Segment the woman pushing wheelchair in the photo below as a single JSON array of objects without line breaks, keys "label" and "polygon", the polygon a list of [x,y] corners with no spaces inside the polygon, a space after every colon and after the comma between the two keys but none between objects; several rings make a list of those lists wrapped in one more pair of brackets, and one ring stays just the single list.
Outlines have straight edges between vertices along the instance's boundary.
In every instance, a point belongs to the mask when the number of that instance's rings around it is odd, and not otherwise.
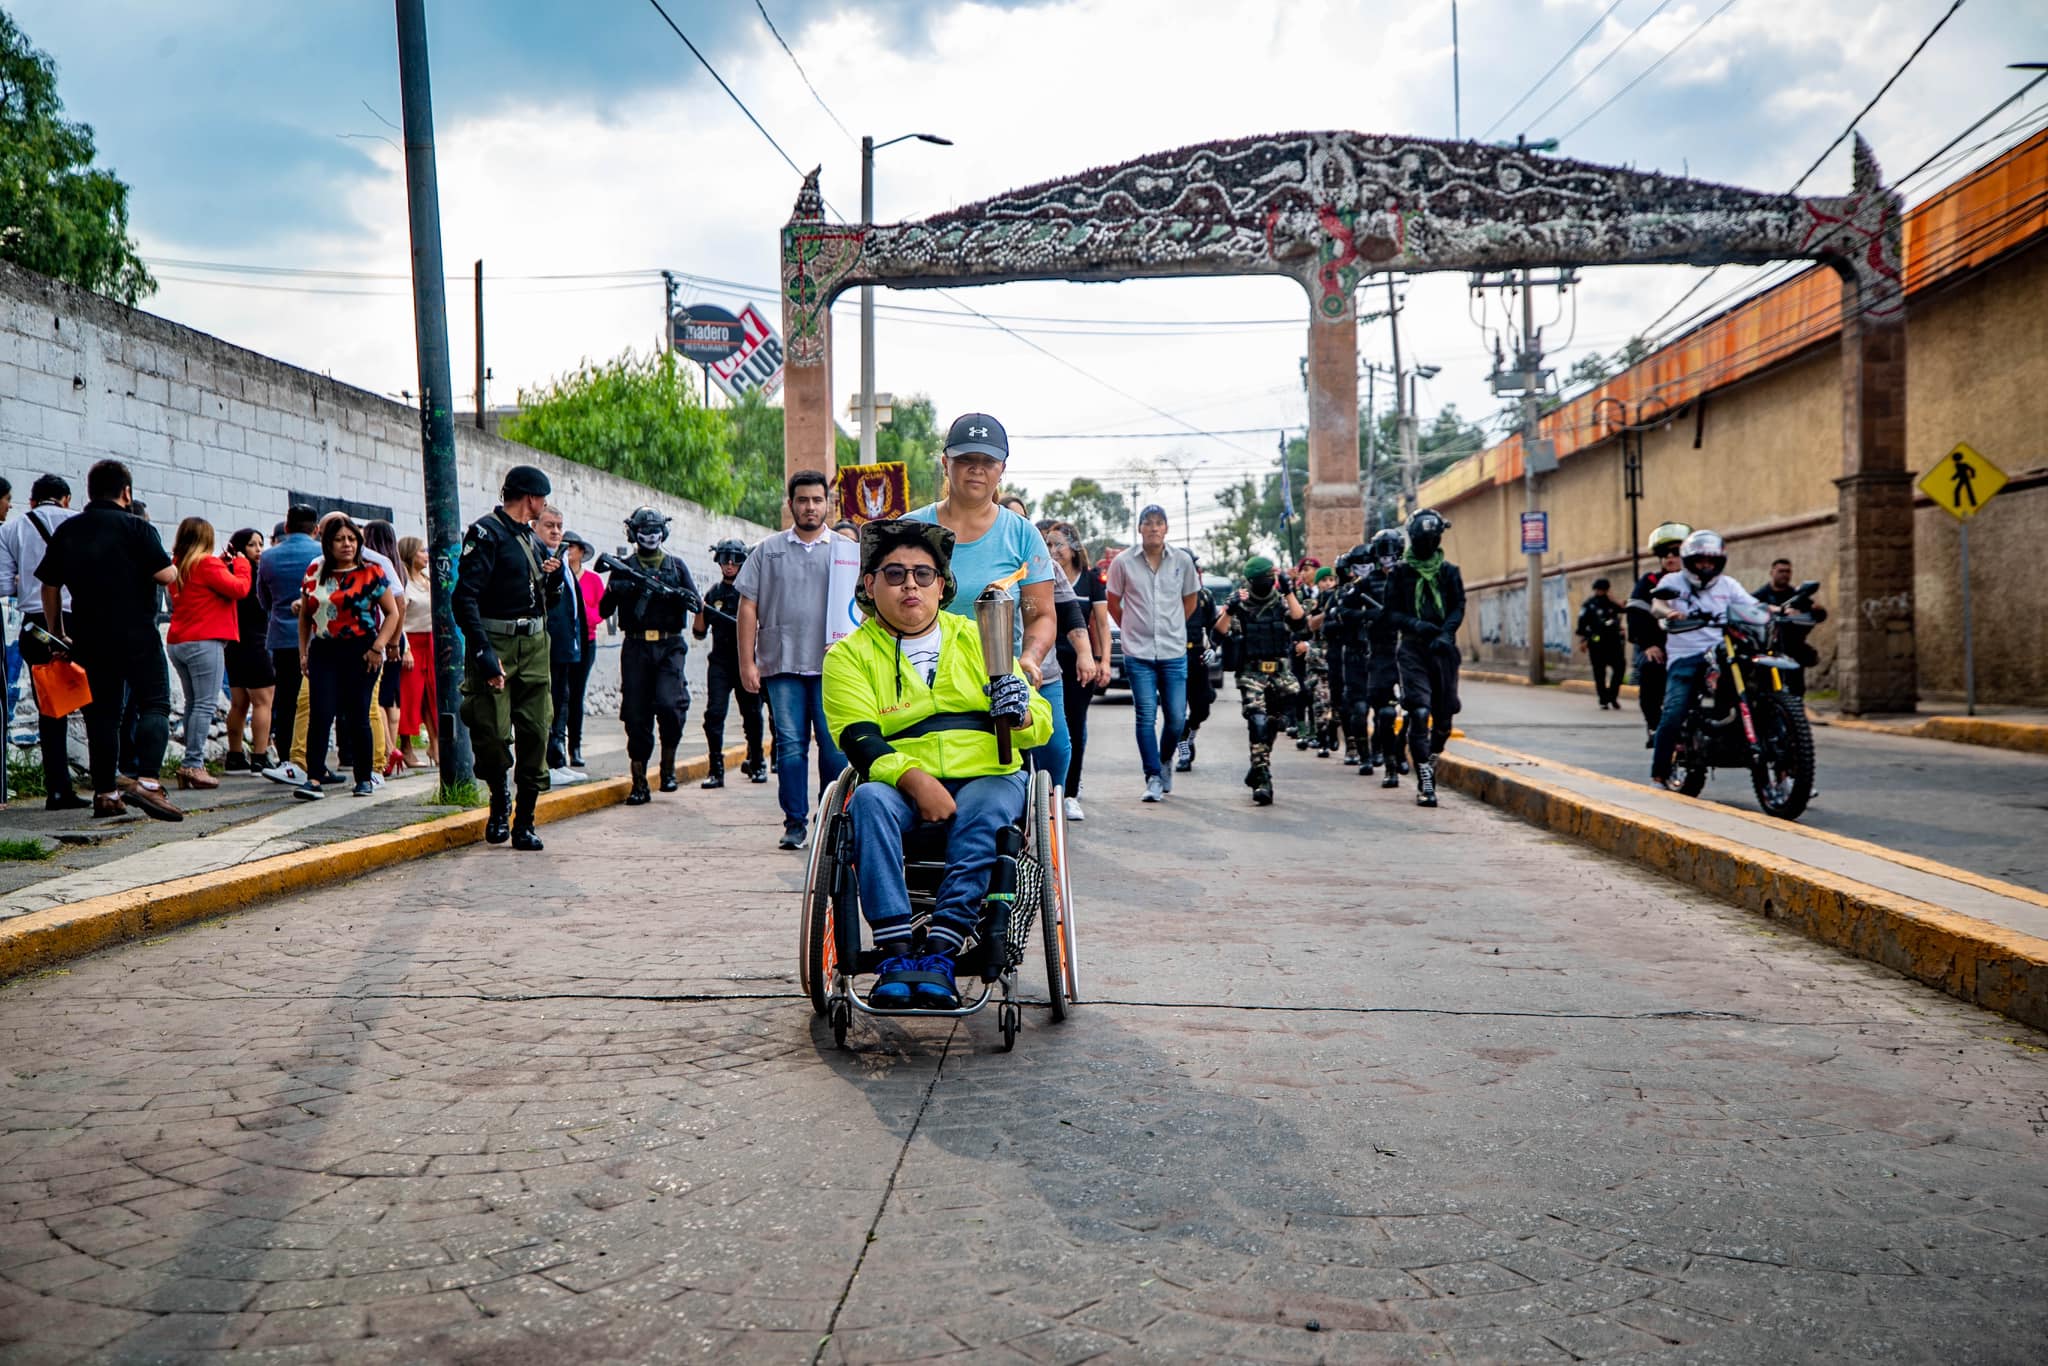
[{"label": "woman pushing wheelchair", "polygon": [[[822,691],[828,727],[860,780],[845,805],[858,898],[880,959],[867,1005],[879,1010],[956,1010],[961,1004],[954,973],[964,945],[980,924],[1002,833],[1025,818],[1029,789],[1021,752],[1046,742],[1053,730],[1052,707],[1018,674],[988,680],[974,619],[943,611],[958,589],[950,567],[955,535],[936,523],[891,519],[862,527],[860,578],[855,598],[866,620],[824,656]],[[905,871],[905,839],[920,825],[945,824],[944,864],[921,940]],[[997,721],[1011,727],[1011,759],[1000,758]]]}]

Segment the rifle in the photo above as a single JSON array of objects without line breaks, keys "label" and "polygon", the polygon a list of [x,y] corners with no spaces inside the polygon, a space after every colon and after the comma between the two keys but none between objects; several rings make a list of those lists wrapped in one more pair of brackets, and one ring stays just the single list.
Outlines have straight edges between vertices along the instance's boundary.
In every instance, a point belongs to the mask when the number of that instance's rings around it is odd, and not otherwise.
[{"label": "rifle", "polygon": [[607,553],[599,553],[592,567],[600,572],[620,576],[643,593],[658,599],[671,596],[679,600],[686,615],[703,609],[704,605],[698,595],[683,586],[656,580],[636,564]]}]

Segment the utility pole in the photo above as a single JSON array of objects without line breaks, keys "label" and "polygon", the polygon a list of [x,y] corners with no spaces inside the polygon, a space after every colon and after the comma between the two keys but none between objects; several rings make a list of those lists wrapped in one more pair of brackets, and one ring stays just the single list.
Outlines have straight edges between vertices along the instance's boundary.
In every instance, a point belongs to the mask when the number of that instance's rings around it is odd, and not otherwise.
[{"label": "utility pole", "polygon": [[[1534,514],[1538,509],[1535,443],[1539,439],[1541,342],[1534,325],[1533,274],[1525,268],[1522,274],[1523,345],[1520,360],[1524,378],[1522,398],[1525,512]],[[1528,682],[1541,685],[1545,674],[1542,557],[1539,551],[1529,550],[1526,561],[1528,592],[1527,627],[1529,646]]]},{"label": "utility pole", "polygon": [[[874,358],[875,349],[873,286],[864,284],[860,291],[861,370],[859,457],[861,464],[872,464],[876,460],[877,446]],[[873,223],[873,169],[875,152],[901,141],[915,140],[941,146],[952,146],[950,139],[927,133],[903,134],[878,145],[871,136],[862,136],[861,143],[861,222],[864,229]]]},{"label": "utility pole", "polygon": [[1200,462],[1190,463],[1180,456],[1170,455],[1161,457],[1158,463],[1172,470],[1182,480],[1184,496],[1183,533],[1184,544],[1192,551],[1191,479]]},{"label": "utility pole", "polygon": [[1410,407],[1402,366],[1398,325],[1399,306],[1395,296],[1393,278],[1387,278],[1388,312],[1392,341],[1393,375],[1396,405],[1397,437],[1402,468],[1403,504],[1412,511],[1419,475],[1419,457],[1415,427],[1415,419]]},{"label": "utility pole", "polygon": [[674,348],[674,317],[676,301],[677,285],[674,275],[671,271],[664,269],[661,273],[664,284],[665,295],[664,316],[662,334],[664,348],[672,352]]},{"label": "utility pole", "polygon": [[[1521,289],[1522,324],[1512,371],[1496,369],[1491,380],[1495,395],[1518,394],[1521,405],[1521,430],[1524,465],[1525,515],[1538,513],[1538,475],[1556,467],[1555,444],[1540,437],[1541,398],[1547,386],[1548,374],[1542,367],[1543,353],[1541,338],[1534,321],[1533,289],[1538,285],[1555,285],[1561,292],[1577,281],[1576,272],[1567,267],[1540,281],[1528,268],[1498,276],[1473,275],[1472,286],[1475,290],[1494,287]],[[1542,552],[1533,548],[1526,552],[1528,666],[1528,681],[1535,685],[1545,681]]]},{"label": "utility pole", "polygon": [[1377,423],[1375,385],[1379,367],[1369,362],[1364,366],[1367,385],[1366,416],[1366,458],[1361,490],[1363,531],[1362,540],[1370,538],[1375,518],[1377,447]]},{"label": "utility pole", "polygon": [[486,430],[486,382],[484,327],[483,262],[479,258],[474,265],[475,329],[475,424],[478,430]]},{"label": "utility pole", "polygon": [[416,321],[416,340],[422,409],[423,471],[432,580],[431,586],[441,783],[445,789],[474,781],[473,761],[468,733],[458,720],[455,708],[464,669],[451,605],[463,524],[459,502],[445,291],[424,0],[395,0]]}]

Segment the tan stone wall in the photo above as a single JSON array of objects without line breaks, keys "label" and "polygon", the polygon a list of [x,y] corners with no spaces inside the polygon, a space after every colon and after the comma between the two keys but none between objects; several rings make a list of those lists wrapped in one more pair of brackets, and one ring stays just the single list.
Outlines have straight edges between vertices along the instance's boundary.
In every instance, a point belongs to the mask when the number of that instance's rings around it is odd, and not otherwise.
[{"label": "tan stone wall", "polygon": [[[1707,395],[1702,426],[1693,410],[1645,437],[1640,532],[1672,518],[1731,534],[1731,572],[1747,585],[1759,584],[1778,555],[1793,559],[1797,577],[1822,580],[1821,599],[1834,613],[1858,609],[1837,599],[1836,480],[1843,466],[1840,339],[1832,339],[1766,374]],[[2048,473],[2048,243],[2039,243],[1970,279],[1913,296],[1908,311],[1907,462],[1917,475],[1965,440],[2013,476]],[[1980,700],[2048,705],[2048,618],[2018,586],[2036,582],[2044,543],[2036,517],[2048,519],[2048,486],[2006,491],[1975,519],[1971,535]],[[1594,577],[1608,576],[1622,596],[1628,583],[1627,511],[1619,446],[1610,441],[1569,456],[1542,484],[1541,505],[1551,513],[1553,552],[1544,559],[1546,574],[1564,573],[1574,613]],[[1463,641],[1470,659],[1519,669],[1525,651],[1480,640],[1480,596],[1519,589],[1521,485],[1482,486],[1439,507],[1454,523],[1446,548],[1475,587]],[[1947,513],[1923,503],[1915,514],[1915,625],[1922,694],[1960,694],[1963,684],[1956,522]],[[1819,685],[1831,683],[1836,633],[1828,623],[1812,639],[1822,658]],[[1564,672],[1584,676],[1586,669],[1574,656]],[[1549,641],[1552,664],[1565,660],[1555,639]]]}]

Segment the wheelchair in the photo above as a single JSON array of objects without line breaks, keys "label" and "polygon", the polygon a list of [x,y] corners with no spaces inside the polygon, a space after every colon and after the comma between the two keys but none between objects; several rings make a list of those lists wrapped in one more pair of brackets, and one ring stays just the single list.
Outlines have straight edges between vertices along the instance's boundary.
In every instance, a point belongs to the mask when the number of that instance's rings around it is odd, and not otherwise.
[{"label": "wheelchair", "polygon": [[[1028,955],[1034,923],[1046,971],[1052,1020],[1061,1022],[1080,1000],[1074,909],[1067,859],[1067,831],[1061,794],[1044,772],[1030,775],[1024,814],[998,837],[996,865],[977,927],[955,962],[962,1003],[954,1009],[885,1009],[871,1006],[855,979],[875,973],[886,955],[866,944],[860,911],[849,806],[859,777],[849,766],[831,786],[813,819],[800,915],[799,978],[816,1014],[826,1018],[841,1049],[855,1011],[875,1016],[965,1018],[996,1000],[1003,1052],[1013,1049],[1023,1014],[1017,996],[1019,970]],[[905,871],[915,934],[921,935],[932,917],[936,891],[945,869],[946,825],[919,823],[905,836]]]}]

